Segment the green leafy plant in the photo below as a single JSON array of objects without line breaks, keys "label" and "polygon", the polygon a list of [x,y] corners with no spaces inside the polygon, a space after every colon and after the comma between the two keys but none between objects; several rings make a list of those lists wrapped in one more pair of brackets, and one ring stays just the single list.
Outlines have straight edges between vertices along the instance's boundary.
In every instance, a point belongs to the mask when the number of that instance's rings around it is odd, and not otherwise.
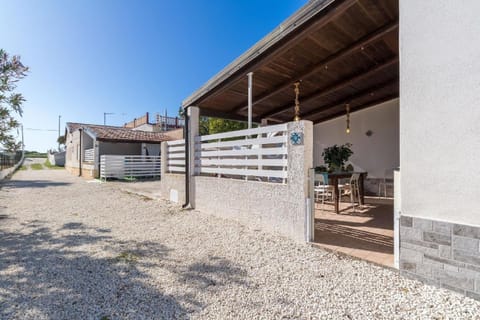
[{"label": "green leafy plant", "polygon": [[328,168],[327,170],[327,167],[322,165],[323,166],[319,166],[315,167],[315,171],[316,173],[327,172]]},{"label": "green leafy plant", "polygon": [[336,144],[330,147],[325,148],[322,154],[325,164],[327,164],[330,172],[344,170],[344,166],[345,164],[353,153],[354,152],[350,149],[351,145],[350,143],[348,143],[338,146]]},{"label": "green leafy plant", "polygon": [[21,126],[16,116],[22,116],[22,111],[23,103],[25,100],[23,96],[15,91],[17,87],[17,82],[27,76],[28,68],[22,64],[18,55],[11,56],[4,50],[0,48],[0,146],[9,151],[13,151],[21,149],[21,144],[12,133]]}]

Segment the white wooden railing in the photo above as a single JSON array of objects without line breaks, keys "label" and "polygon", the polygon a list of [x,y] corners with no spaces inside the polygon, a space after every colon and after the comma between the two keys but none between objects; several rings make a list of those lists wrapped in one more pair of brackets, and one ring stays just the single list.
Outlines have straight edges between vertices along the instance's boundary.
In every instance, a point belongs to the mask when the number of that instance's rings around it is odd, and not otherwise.
[{"label": "white wooden railing", "polygon": [[122,179],[127,178],[150,177],[160,177],[161,171],[161,156],[146,156],[140,155],[136,156],[124,155],[102,155],[100,162],[100,175],[101,179],[113,178]]},{"label": "white wooden railing", "polygon": [[94,162],[94,148],[90,148],[92,149],[85,149],[84,154],[84,161],[87,162]]},{"label": "white wooden railing", "polygon": [[167,172],[172,173],[185,173],[185,141],[183,138],[182,140],[168,141],[167,144]]},{"label": "white wooden railing", "polygon": [[251,180],[275,182],[285,183],[287,176],[287,124],[276,125],[209,135],[196,137],[195,158],[196,173],[203,175],[215,175],[219,177],[224,177]]}]

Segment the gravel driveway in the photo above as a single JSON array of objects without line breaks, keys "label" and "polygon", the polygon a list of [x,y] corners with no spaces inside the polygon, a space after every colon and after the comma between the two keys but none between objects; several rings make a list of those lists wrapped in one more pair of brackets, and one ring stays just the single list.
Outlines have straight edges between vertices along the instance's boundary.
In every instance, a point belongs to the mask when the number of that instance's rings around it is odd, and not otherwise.
[{"label": "gravel driveway", "polygon": [[19,171],[0,190],[0,319],[173,319],[180,318],[205,319],[480,319],[480,303],[448,291],[431,287],[401,277],[395,272],[360,261],[347,259],[309,246],[295,243],[281,237],[246,228],[236,223],[193,211],[185,211],[164,201],[154,200],[121,191],[117,184],[89,183],[62,170]]}]

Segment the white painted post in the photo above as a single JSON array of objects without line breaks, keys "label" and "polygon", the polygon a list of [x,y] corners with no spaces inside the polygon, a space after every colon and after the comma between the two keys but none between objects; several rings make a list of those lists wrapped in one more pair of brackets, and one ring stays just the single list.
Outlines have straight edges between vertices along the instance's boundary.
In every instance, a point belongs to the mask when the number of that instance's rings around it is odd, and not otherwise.
[{"label": "white painted post", "polygon": [[[252,127],[252,106],[253,82],[253,72],[249,72],[247,75],[248,79],[248,129],[251,129]],[[245,179],[247,181],[248,181],[248,177],[246,174]],[[248,159],[248,156],[246,156],[245,159]],[[245,167],[246,170],[249,167]],[[248,139],[248,137],[245,138]]]},{"label": "white painted post", "polygon": [[252,102],[253,96],[252,98],[253,92],[253,72],[249,72],[247,75],[248,79],[248,129],[251,129],[252,127]]},{"label": "white painted post", "polygon": [[[263,127],[268,126],[267,119],[262,119],[261,122],[260,126]],[[260,152],[262,151],[260,150],[259,151],[259,156],[258,154],[257,159],[261,164],[261,160],[263,160],[263,157]],[[258,170],[262,170],[263,168],[264,167],[260,164],[258,166]],[[268,136],[268,134],[262,134],[259,136],[263,138]],[[264,146],[260,144],[258,149],[262,149],[263,147]],[[285,181],[285,179],[282,180]]]},{"label": "white painted post", "polygon": [[315,207],[314,196],[314,188],[315,172],[315,168],[310,168],[309,171],[308,192],[306,216],[306,242],[314,242],[314,231],[315,233],[314,226]]},{"label": "white painted post", "polygon": [[400,189],[401,181],[401,177],[400,170],[394,170],[394,267],[399,269],[400,245],[400,226],[399,221],[400,223],[401,207],[401,187]]},{"label": "white painted post", "polygon": [[[301,121],[291,122],[287,124],[288,132],[287,140],[288,158],[288,168],[287,179],[288,201],[290,206],[292,231],[292,236],[299,241],[308,241],[309,237],[313,237],[311,217],[311,205],[308,205],[309,201],[309,171],[313,166],[313,122],[302,120]],[[293,133],[297,137],[299,136],[303,139],[294,143],[291,138]]]},{"label": "white painted post", "polygon": [[98,177],[101,178],[100,175],[101,168],[100,167],[100,156],[99,143],[95,138],[93,142],[94,150],[94,173],[96,169],[97,171],[98,169]]}]

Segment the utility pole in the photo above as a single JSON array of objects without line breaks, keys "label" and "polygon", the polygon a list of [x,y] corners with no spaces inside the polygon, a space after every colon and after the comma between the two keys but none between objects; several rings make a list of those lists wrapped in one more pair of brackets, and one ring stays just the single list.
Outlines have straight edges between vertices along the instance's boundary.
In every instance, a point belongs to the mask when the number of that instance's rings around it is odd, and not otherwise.
[{"label": "utility pole", "polygon": [[[60,137],[61,123],[61,115],[59,115],[58,118],[58,136],[57,141]],[[60,143],[58,140],[58,150],[60,153]]]},{"label": "utility pole", "polygon": [[22,143],[22,153],[24,154],[25,147],[24,142],[24,127],[22,123],[21,127],[21,131]]}]

